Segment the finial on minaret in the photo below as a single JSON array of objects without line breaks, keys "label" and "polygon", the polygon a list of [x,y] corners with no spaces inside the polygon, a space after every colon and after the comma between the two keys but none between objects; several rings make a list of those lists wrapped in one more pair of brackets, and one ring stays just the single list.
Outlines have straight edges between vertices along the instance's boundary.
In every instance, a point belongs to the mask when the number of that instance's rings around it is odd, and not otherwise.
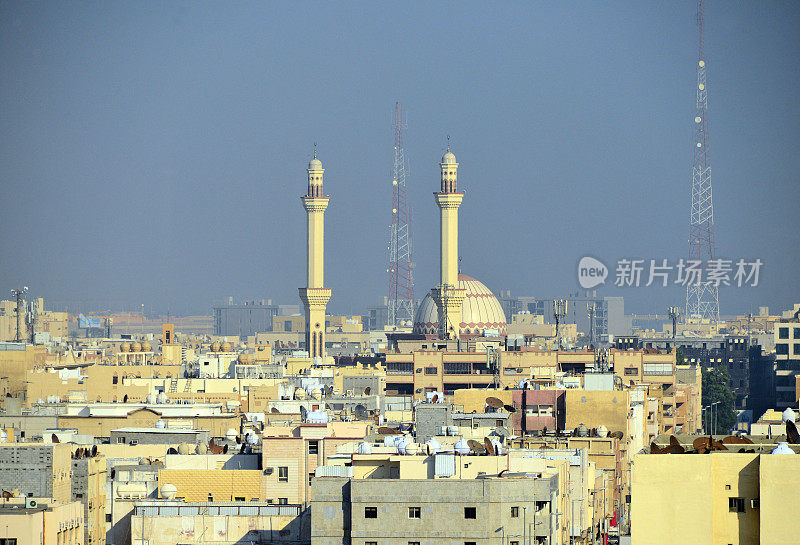
[{"label": "finial on minaret", "polygon": [[450,137],[449,133],[446,137],[447,141],[447,152],[450,152]]},{"label": "finial on minaret", "polygon": [[317,157],[317,144],[318,143],[314,142],[314,154],[313,158],[316,159]]}]

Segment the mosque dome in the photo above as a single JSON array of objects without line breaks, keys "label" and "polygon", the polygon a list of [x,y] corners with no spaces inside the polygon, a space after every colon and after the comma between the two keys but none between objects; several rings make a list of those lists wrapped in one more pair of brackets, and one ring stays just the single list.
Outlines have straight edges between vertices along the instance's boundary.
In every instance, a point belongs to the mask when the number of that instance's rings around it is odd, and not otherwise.
[{"label": "mosque dome", "polygon": [[456,158],[454,154],[448,149],[448,151],[443,155],[442,160],[442,164],[455,164],[456,162]]},{"label": "mosque dome", "polygon": [[[466,291],[462,306],[462,311],[459,336],[482,335],[486,329],[496,329],[501,334],[505,334],[507,326],[506,318],[499,302],[493,293],[482,282],[463,274],[458,275],[458,287]],[[438,310],[430,292],[423,300],[417,311],[413,332],[420,334],[435,334],[438,330]]]},{"label": "mosque dome", "polygon": [[315,157],[309,162],[308,169],[309,170],[319,170],[323,169],[321,161]]}]

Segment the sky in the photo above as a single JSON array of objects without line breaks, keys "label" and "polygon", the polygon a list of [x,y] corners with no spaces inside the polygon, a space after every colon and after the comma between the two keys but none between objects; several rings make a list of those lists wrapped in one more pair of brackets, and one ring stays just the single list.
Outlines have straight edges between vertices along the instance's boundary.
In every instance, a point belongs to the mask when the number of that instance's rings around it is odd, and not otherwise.
[{"label": "sky", "polygon": [[[207,313],[214,301],[229,297],[299,304],[297,288],[305,283],[305,214],[299,198],[306,190],[306,168],[316,142],[331,200],[326,215],[326,285],[334,290],[329,312],[362,313],[388,293],[387,246],[391,210],[392,114],[396,100],[407,109],[408,194],[413,210],[413,241],[417,298],[438,282],[438,212],[433,199],[447,134],[459,162],[459,188],[466,193],[460,212],[462,270],[492,288],[526,296],[562,296],[578,290],[577,263],[585,255],[600,259],[612,271],[599,295],[624,295],[627,312],[663,314],[667,306],[686,303],[683,287],[614,287],[617,260],[686,258],[698,41],[694,2],[125,2],[3,2],[0,6],[0,234],[0,290],[26,284],[35,296],[89,310],[133,308],[172,315]],[[800,100],[800,4],[793,2],[743,2],[712,0],[706,4],[706,52],[716,252],[720,258],[763,260],[758,286],[720,289],[721,314],[745,313],[765,304],[775,313],[799,301],[797,272],[800,267]]]}]

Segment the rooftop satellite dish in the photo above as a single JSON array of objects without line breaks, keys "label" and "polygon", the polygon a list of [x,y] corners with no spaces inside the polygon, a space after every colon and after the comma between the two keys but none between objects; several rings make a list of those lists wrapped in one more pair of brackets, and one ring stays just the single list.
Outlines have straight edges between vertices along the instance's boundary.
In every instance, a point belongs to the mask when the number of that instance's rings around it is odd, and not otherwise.
[{"label": "rooftop satellite dish", "polygon": [[506,404],[503,407],[506,411],[510,413],[514,413],[516,412],[516,408],[511,405]]},{"label": "rooftop satellite dish", "polygon": [[501,409],[504,407],[504,403],[499,399],[495,397],[487,397],[485,401],[487,405],[495,409]]},{"label": "rooftop satellite dish", "polygon": [[679,454],[683,454],[685,451],[684,447],[680,443],[675,436],[671,434],[670,437],[670,449],[672,449],[672,453]]},{"label": "rooftop satellite dish", "polygon": [[359,420],[364,420],[367,416],[367,409],[364,405],[360,404],[357,404],[354,410],[355,417]]},{"label": "rooftop satellite dish", "polygon": [[484,446],[476,440],[470,439],[467,443],[471,451],[475,454],[482,454],[486,452],[486,450]]},{"label": "rooftop satellite dish", "polygon": [[794,422],[788,420],[785,422],[786,428],[787,443],[791,444],[800,444],[800,434]]},{"label": "rooftop satellite dish", "polygon": [[431,398],[431,403],[438,403],[439,401],[438,393],[434,393]]},{"label": "rooftop satellite dish", "polygon": [[60,443],[60,441],[58,437],[54,432],[51,437],[51,441],[56,444]]},{"label": "rooftop satellite dish", "polygon": [[623,439],[624,435],[624,432],[620,431],[616,431],[614,432],[609,434],[608,436],[619,440]]},{"label": "rooftop satellite dish", "polygon": [[227,454],[228,450],[228,446],[227,444],[223,446],[222,450],[222,454]]},{"label": "rooftop satellite dish", "polygon": [[752,440],[746,437],[740,436],[728,436],[722,439],[722,443],[726,445],[734,445],[753,444]]},{"label": "rooftop satellite dish", "polygon": [[364,394],[365,396],[369,396],[371,392],[371,389],[368,385],[364,390]]},{"label": "rooftop satellite dish", "polygon": [[386,427],[379,427],[377,431],[378,434],[383,435],[396,435],[401,433],[403,433],[398,430],[392,428]]},{"label": "rooftop satellite dish", "polygon": [[484,439],[484,445],[485,449],[489,455],[494,456],[496,455],[496,451],[494,446],[490,439],[488,437]]},{"label": "rooftop satellite dish", "polygon": [[280,414],[280,412],[277,408],[273,407],[271,409],[271,413],[274,414]]}]

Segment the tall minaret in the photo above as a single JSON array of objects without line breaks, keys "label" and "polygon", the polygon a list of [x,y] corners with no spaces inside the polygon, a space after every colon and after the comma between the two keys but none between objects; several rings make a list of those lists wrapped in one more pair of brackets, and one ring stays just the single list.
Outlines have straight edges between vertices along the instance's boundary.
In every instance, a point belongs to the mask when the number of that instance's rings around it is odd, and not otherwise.
[{"label": "tall minaret", "polygon": [[306,328],[306,344],[310,357],[323,359],[325,355],[325,328],[326,306],[331,296],[331,289],[324,287],[324,214],[330,198],[323,193],[323,170],[321,161],[317,159],[315,146],[314,158],[308,164],[308,190],[306,195],[300,198],[307,213],[307,288],[299,288],[299,294],[305,308]]},{"label": "tall minaret", "polygon": [[450,150],[449,141],[448,148],[441,161],[441,191],[434,194],[436,203],[440,209],[440,284],[432,290],[431,294],[437,306],[439,321],[439,337],[443,339],[458,339],[461,320],[461,307],[466,291],[458,288],[458,209],[465,194],[457,191],[457,174],[458,164],[454,155]]}]

